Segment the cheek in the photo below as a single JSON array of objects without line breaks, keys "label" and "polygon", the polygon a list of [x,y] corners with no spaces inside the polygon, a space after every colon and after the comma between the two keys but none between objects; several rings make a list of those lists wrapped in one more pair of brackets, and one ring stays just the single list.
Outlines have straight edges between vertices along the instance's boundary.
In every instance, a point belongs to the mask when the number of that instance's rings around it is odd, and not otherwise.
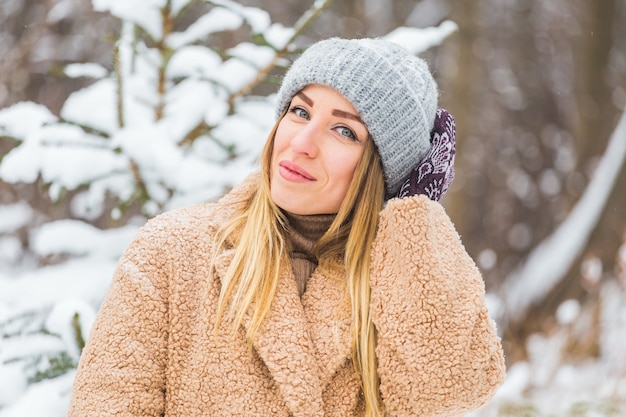
[{"label": "cheek", "polygon": [[329,166],[332,170],[332,174],[338,184],[341,184],[346,189],[347,189],[352,180],[357,164],[360,158],[361,153],[355,154],[354,152],[349,154],[335,154],[331,161],[329,161]]},{"label": "cheek", "polygon": [[277,158],[279,154],[283,152],[289,145],[289,135],[286,128],[281,125],[278,126],[278,127],[275,133],[273,146],[272,153],[272,162]]}]

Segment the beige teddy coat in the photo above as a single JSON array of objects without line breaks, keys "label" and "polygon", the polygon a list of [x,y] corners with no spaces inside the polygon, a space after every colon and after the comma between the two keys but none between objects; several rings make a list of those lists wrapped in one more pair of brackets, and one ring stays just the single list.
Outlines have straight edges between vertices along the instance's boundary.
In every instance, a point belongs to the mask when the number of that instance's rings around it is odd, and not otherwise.
[{"label": "beige teddy coat", "polygon": [[[349,340],[350,310],[344,299],[344,277],[339,273],[318,267],[309,279],[306,292],[300,299],[289,263],[283,267],[277,294],[250,352],[247,347],[243,327],[233,340],[229,332],[230,322],[224,322],[215,336],[213,332],[221,280],[233,255],[231,249],[220,252],[213,266],[210,257],[215,230],[232,212],[235,203],[251,193],[255,183],[251,177],[216,204],[197,205],[161,215],[146,223],[124,254],[81,357],[72,393],[69,416],[169,416],[173,417],[248,416],[363,416],[363,399],[352,363]],[[505,372],[502,348],[484,304],[484,285],[477,268],[464,249],[453,226],[441,205],[422,196],[390,200],[382,211],[371,260],[371,314],[378,333],[377,352],[381,394],[389,416],[456,416],[485,404],[503,380]]]}]

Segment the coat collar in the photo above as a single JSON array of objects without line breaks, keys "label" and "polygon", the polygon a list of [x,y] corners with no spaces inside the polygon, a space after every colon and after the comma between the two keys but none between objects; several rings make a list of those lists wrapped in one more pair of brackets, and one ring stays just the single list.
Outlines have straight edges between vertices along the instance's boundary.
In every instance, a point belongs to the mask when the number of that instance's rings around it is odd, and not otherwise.
[{"label": "coat collar", "polygon": [[[342,273],[319,266],[312,275],[307,285],[307,290],[301,300],[298,295],[294,276],[289,261],[285,261],[281,267],[280,278],[276,294],[269,311],[253,343],[254,348],[269,370],[280,389],[288,407],[294,416],[324,416],[322,392],[337,370],[349,360],[351,354],[350,343],[350,311],[349,302],[345,294],[345,278]],[[216,259],[215,267],[218,278],[222,280],[235,252],[230,249],[222,252]],[[250,326],[249,315],[243,324],[246,329]]]}]

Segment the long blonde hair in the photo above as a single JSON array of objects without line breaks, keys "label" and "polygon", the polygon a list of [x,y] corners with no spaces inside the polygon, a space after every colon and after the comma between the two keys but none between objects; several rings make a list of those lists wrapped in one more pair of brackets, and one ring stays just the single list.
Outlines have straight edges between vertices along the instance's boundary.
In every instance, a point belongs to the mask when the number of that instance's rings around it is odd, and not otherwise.
[{"label": "long blonde hair", "polygon": [[[383,409],[380,397],[375,350],[376,344],[376,332],[370,317],[370,254],[378,223],[378,215],[384,203],[384,179],[381,161],[372,139],[368,138],[364,152],[356,167],[351,184],[334,220],[328,230],[317,243],[314,251],[321,264],[345,269],[347,289],[351,304],[352,317],[351,336],[353,362],[359,376],[365,399],[366,416],[371,417],[382,415]],[[218,318],[216,329],[225,314],[233,321],[233,334],[237,331],[250,307],[254,305],[246,337],[250,347],[257,331],[268,312],[278,284],[280,268],[288,263],[287,243],[284,238],[285,218],[280,209],[272,200],[270,192],[270,165],[277,122],[266,143],[262,155],[262,174],[257,189],[244,204],[243,209],[218,231],[216,248],[222,247],[236,236],[233,259],[224,278],[218,304]],[[336,259],[343,259],[342,263],[337,264]],[[231,305],[226,312],[228,301]]]}]

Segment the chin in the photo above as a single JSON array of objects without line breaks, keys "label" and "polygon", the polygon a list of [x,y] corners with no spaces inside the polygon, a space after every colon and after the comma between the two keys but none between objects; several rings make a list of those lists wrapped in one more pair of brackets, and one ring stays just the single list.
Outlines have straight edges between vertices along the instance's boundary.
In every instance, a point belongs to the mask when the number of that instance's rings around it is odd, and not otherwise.
[{"label": "chin", "polygon": [[286,211],[293,214],[300,215],[306,215],[315,214],[311,212],[310,207],[306,207],[301,204],[289,204],[291,203],[287,202],[284,204],[280,202],[274,202],[278,205],[277,206]]}]

